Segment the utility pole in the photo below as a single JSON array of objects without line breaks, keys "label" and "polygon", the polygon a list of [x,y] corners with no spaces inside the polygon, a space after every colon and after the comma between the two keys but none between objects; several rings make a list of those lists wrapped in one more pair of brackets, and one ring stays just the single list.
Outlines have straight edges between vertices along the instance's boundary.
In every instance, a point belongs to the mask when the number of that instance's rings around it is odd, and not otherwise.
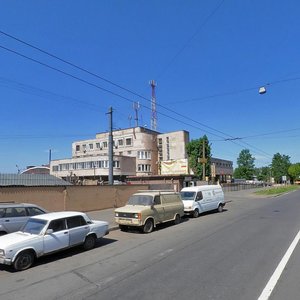
[{"label": "utility pole", "polygon": [[109,185],[113,185],[113,135],[112,130],[113,124],[112,119],[113,111],[111,106],[109,109],[109,112],[107,113],[109,116],[109,136],[108,145],[109,163],[109,175],[108,182],[109,180]]},{"label": "utility pole", "polygon": [[203,171],[203,181],[204,181],[206,180],[205,175],[205,166],[206,162],[205,153],[205,139],[203,139],[203,152],[202,150],[203,154],[203,159],[202,163]]}]

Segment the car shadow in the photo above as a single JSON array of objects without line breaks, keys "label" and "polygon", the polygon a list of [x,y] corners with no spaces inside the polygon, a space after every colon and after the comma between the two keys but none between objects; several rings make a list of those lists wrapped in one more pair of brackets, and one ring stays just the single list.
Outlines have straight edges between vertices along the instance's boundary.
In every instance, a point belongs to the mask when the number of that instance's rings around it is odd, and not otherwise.
[{"label": "car shadow", "polygon": [[[75,256],[79,254],[85,252],[89,252],[84,250],[82,246],[78,245],[80,246],[77,246],[44,256],[37,259],[36,260],[32,267],[43,265],[56,261],[62,260],[69,257]],[[94,249],[101,248],[99,247],[104,247],[113,243],[117,242],[117,240],[105,237],[102,238],[97,240],[94,248],[89,251],[91,251]],[[11,273],[15,273],[18,272],[12,266],[4,265],[0,265],[0,271],[6,271]],[[23,271],[21,272],[27,272],[25,271],[27,270]]]}]

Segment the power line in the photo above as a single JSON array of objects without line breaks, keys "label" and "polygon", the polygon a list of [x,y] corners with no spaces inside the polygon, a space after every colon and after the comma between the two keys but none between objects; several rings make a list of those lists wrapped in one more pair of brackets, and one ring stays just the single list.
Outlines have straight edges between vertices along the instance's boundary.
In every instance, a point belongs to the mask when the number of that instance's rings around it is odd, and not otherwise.
[{"label": "power line", "polygon": [[[0,49],[1,48],[9,52],[36,63],[67,76],[77,80],[90,86],[92,86],[105,92],[109,93],[122,99],[131,102],[129,103],[134,103],[134,101],[130,99],[119,94],[102,87],[96,84],[90,82],[77,76],[71,74],[67,72],[51,66],[36,59],[32,58],[14,50],[8,48],[0,45]],[[177,112],[161,105],[157,105],[160,107],[165,109],[170,112],[174,113],[176,115],[194,122],[197,124],[226,136],[228,136],[231,138],[235,138],[228,134],[214,128],[192,119]],[[196,127],[168,115],[158,112],[160,114],[167,117],[182,123],[183,124],[196,128],[215,136],[222,138],[221,136],[213,133],[209,131],[202,128]],[[267,153],[257,148],[246,143],[249,146],[258,149],[261,153]],[[138,96],[150,102],[151,100],[140,95]],[[141,105],[143,108],[149,109],[147,106]],[[139,94],[133,93],[137,95]],[[125,89],[128,91],[130,90]]]}]

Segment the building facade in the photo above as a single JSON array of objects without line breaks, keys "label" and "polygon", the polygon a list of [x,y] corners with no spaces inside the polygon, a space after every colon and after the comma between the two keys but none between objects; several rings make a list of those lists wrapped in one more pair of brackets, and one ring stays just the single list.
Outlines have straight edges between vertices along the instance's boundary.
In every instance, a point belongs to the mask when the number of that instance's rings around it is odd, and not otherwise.
[{"label": "building facade", "polygon": [[[127,176],[150,176],[159,174],[160,166],[160,161],[169,159],[174,160],[185,158],[187,157],[185,146],[188,139],[188,132],[184,131],[178,131],[164,134],[142,127],[137,127],[133,128],[123,129],[113,131],[113,174],[116,179],[123,179]],[[55,160],[52,160],[50,166],[50,174],[66,179],[75,178],[96,179],[102,181],[106,181],[109,173],[109,165],[108,148],[109,132],[95,134],[97,138],[74,142],[72,144],[72,158]]]}]

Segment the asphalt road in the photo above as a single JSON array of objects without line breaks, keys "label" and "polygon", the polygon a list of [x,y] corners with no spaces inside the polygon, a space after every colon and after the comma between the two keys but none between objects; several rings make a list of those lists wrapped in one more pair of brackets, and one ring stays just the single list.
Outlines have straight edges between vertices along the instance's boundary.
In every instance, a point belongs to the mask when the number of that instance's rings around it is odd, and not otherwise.
[{"label": "asphalt road", "polygon": [[[294,192],[283,196],[272,198],[261,198],[242,193],[228,194],[227,200],[231,200],[223,213],[208,213],[196,219],[185,218],[181,224],[174,226],[163,226],[151,234],[142,234],[138,232],[127,232],[113,231],[107,236],[99,241],[96,248],[87,252],[77,248],[40,259],[34,267],[22,272],[14,272],[10,267],[0,266],[0,300],[15,299],[125,299],[202,299],[253,300],[258,299],[266,285],[300,228],[300,192]],[[300,246],[297,245],[271,295],[272,300],[286,299],[291,300],[299,300],[300,264]]]}]

